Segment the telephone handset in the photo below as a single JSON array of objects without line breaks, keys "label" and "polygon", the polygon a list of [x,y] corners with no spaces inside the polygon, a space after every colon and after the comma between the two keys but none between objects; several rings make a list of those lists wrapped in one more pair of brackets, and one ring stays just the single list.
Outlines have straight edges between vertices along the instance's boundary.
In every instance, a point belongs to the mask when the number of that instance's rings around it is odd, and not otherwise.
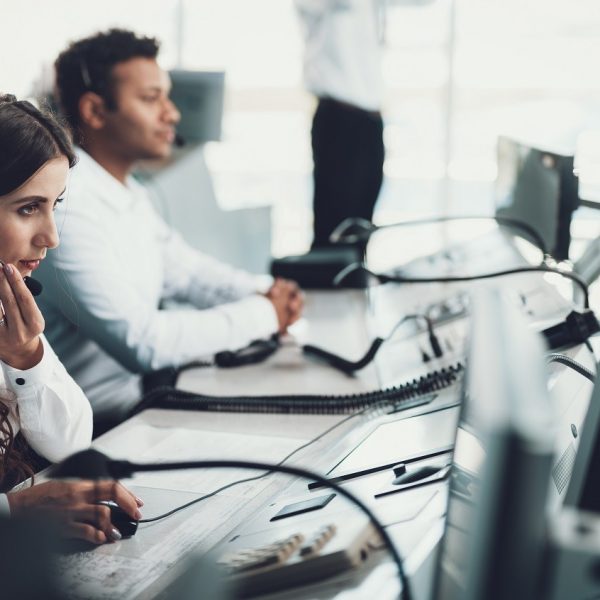
[{"label": "telephone handset", "polygon": [[[26,286],[34,297],[40,295],[43,289],[43,285],[37,280],[29,276],[24,276],[23,280]],[[0,266],[4,267],[4,261],[0,260]]]}]

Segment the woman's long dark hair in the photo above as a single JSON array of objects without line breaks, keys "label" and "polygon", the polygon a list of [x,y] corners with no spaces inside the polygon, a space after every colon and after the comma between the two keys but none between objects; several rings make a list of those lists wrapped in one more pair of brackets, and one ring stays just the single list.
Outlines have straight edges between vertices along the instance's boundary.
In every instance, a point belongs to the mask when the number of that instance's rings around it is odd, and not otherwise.
[{"label": "woman's long dark hair", "polygon": [[34,469],[30,459],[28,457],[29,449],[22,435],[15,436],[13,428],[9,420],[9,408],[6,401],[0,400],[0,451],[2,454],[0,464],[0,492],[6,492],[20,482],[31,476],[33,484]]},{"label": "woman's long dark hair", "polygon": [[13,95],[0,95],[0,196],[6,195],[20,187],[51,159],[64,156],[68,159],[71,168],[77,161],[70,138],[67,133],[50,113],[40,111],[28,101],[18,101]]},{"label": "woman's long dark hair", "polygon": [[[17,100],[14,96],[0,94],[0,197],[10,193],[22,186],[50,160],[63,156],[67,158],[71,168],[77,161],[69,135],[50,113],[40,111],[29,102]],[[6,391],[0,390],[0,490],[8,489],[17,483],[33,475],[33,466],[31,462],[31,453],[22,435],[16,435],[9,420],[11,401]]]}]

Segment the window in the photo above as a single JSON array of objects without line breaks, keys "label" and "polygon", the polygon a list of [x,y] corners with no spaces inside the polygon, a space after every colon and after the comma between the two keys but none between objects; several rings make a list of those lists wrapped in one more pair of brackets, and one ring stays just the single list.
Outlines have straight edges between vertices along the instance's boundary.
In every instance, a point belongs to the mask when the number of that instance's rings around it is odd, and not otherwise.
[{"label": "window", "polygon": [[[386,51],[383,66],[386,89],[385,107],[386,177],[375,220],[390,221],[425,213],[492,213],[496,137],[501,132],[541,143],[572,145],[578,130],[600,126],[595,115],[600,104],[600,81],[596,76],[595,57],[600,55],[600,14],[595,0],[390,0],[387,15]],[[273,252],[278,255],[304,251],[311,238],[311,177],[310,126],[314,102],[303,88],[301,74],[303,45],[292,0],[106,0],[99,4],[68,0],[55,0],[50,3],[25,1],[11,5],[11,17],[0,22],[0,41],[3,59],[3,89],[23,95],[31,92],[33,82],[69,40],[115,24],[160,37],[163,42],[162,63],[170,69],[180,59],[182,68],[225,70],[227,91],[223,141],[207,145],[206,152],[220,203],[225,207],[272,204],[274,212]]]}]

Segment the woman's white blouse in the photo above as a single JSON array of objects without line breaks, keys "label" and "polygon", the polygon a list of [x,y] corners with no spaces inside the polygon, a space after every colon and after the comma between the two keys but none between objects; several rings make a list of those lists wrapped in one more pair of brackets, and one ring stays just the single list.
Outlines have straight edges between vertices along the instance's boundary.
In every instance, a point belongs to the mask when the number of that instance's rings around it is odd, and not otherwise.
[{"label": "woman's white blouse", "polygon": [[[70,376],[44,337],[41,335],[44,351],[42,359],[36,366],[26,370],[16,369],[0,361],[0,399],[10,408],[9,419],[15,434],[20,430],[31,448],[51,462],[57,462],[74,452],[88,447],[91,443],[93,422],[91,406],[81,389]],[[6,496],[0,495],[0,514],[7,509]]]}]

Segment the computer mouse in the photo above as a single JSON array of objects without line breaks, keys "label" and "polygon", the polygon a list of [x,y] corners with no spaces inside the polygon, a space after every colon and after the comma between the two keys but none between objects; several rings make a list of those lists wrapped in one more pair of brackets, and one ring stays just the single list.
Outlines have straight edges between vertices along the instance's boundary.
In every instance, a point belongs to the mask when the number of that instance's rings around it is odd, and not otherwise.
[{"label": "computer mouse", "polygon": [[132,519],[117,503],[110,501],[102,501],[98,503],[109,507],[111,514],[111,522],[115,528],[119,531],[124,538],[133,536],[137,531],[138,525],[138,521]]},{"label": "computer mouse", "polygon": [[438,473],[441,467],[430,465],[408,471],[396,477],[393,481],[393,485],[402,485],[419,481]]}]

